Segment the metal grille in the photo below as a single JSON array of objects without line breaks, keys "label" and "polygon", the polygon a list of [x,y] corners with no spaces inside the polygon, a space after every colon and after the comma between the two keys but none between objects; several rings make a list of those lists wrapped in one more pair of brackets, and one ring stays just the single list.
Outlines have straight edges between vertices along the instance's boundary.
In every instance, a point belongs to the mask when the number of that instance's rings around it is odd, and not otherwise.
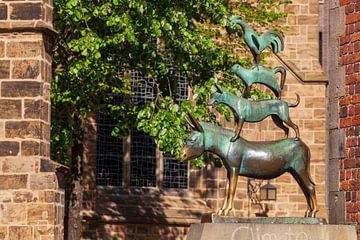
[{"label": "metal grille", "polygon": [[[123,144],[122,140],[111,136],[111,133],[117,122],[110,117],[99,113],[97,125],[97,176],[96,181],[98,185],[106,185],[121,186],[123,178]],[[156,187],[156,146],[154,141],[151,137],[144,133],[135,130],[131,132],[131,143],[130,150],[131,156],[130,169],[130,186],[147,187]],[[138,105],[146,104],[155,100],[157,93],[157,84],[155,79],[144,76],[134,71],[125,74],[119,71],[122,76],[130,78],[131,90],[135,93],[128,98],[133,104]],[[163,187],[168,188],[187,188],[187,179],[188,163],[181,163],[172,156],[165,154],[163,160],[164,171],[163,174]],[[173,81],[177,81],[177,87],[174,99],[178,103],[187,99],[188,95],[188,86],[187,79],[185,74],[170,67],[170,72]],[[122,95],[114,95],[112,100],[114,105],[125,100]]]},{"label": "metal grille", "polygon": [[156,187],[156,146],[153,138],[144,133],[137,131],[132,131],[131,136],[131,167],[130,186],[135,186]]},{"label": "metal grille", "polygon": [[173,68],[170,68],[170,73],[173,77],[176,82],[177,80],[177,88],[175,96],[175,102],[179,103],[185,100],[187,100],[188,96],[188,83],[186,75],[184,72],[178,71]]},{"label": "metal grille", "polygon": [[131,81],[131,87],[134,94],[131,95],[131,101],[136,105],[140,105],[148,103],[154,101],[156,97],[156,80],[152,78],[145,77],[136,72],[131,71],[130,75]]},{"label": "metal grille", "polygon": [[169,154],[165,153],[163,157],[164,172],[163,173],[163,187],[166,188],[187,188],[188,184],[188,162],[181,162],[174,157]]},{"label": "metal grille", "polygon": [[96,167],[96,183],[99,185],[103,185],[122,186],[122,171],[123,147],[123,143],[121,139],[117,138],[111,136],[111,133],[116,124],[116,121],[107,116],[99,113],[97,120],[97,136],[96,159],[97,162]]}]

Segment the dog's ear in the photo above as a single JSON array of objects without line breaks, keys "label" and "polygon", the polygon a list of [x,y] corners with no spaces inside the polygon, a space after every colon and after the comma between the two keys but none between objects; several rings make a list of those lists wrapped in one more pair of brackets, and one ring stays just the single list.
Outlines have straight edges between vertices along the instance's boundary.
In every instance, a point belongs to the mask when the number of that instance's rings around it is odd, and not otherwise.
[{"label": "dog's ear", "polygon": [[219,85],[215,84],[215,85],[217,92],[222,93],[223,93],[223,92]]}]

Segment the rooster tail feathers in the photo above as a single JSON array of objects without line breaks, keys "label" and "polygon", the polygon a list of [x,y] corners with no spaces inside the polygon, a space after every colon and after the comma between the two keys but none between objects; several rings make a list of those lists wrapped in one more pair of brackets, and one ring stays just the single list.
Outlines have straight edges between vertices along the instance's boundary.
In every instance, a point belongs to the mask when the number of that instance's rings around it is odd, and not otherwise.
[{"label": "rooster tail feathers", "polygon": [[284,50],[284,41],[282,35],[278,32],[271,30],[263,34],[264,40],[270,41],[269,42],[271,46],[273,52],[276,53],[280,52]]}]

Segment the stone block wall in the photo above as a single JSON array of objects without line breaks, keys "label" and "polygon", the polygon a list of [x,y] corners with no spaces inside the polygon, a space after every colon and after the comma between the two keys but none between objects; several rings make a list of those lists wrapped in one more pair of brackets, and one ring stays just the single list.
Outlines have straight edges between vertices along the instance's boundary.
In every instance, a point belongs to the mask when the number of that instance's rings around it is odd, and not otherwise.
[{"label": "stone block wall", "polygon": [[52,7],[50,1],[0,1],[0,113],[0,229],[0,239],[18,240],[45,239],[63,239],[63,231],[64,193],[59,187],[54,165],[50,160],[50,84],[51,72],[50,35],[52,31]]}]

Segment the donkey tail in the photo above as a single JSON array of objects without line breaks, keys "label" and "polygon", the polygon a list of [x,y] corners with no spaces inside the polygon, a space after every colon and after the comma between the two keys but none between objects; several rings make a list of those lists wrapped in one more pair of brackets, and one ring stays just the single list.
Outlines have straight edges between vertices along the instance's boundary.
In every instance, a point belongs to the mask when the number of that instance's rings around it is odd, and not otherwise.
[{"label": "donkey tail", "polygon": [[286,70],[282,67],[280,66],[273,69],[273,70],[275,74],[279,72],[281,73],[281,78],[280,85],[281,91],[283,88],[285,83],[286,75]]},{"label": "donkey tail", "polygon": [[313,185],[316,185],[314,181],[311,176],[310,171],[310,164],[309,162],[311,158],[311,154],[310,149],[307,149],[308,153],[307,152],[308,156],[308,162],[304,164],[306,164],[306,170],[308,174],[309,180]]},{"label": "donkey tail", "polygon": [[297,107],[299,105],[300,101],[300,96],[296,93],[295,93],[297,97],[297,102],[295,104],[289,103],[287,103],[288,107]]}]

